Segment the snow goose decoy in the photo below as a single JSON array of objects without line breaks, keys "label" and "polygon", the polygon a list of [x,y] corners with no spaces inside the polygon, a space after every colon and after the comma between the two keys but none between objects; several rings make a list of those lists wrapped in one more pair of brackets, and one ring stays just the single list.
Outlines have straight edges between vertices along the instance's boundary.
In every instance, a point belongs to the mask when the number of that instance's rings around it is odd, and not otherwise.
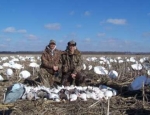
[{"label": "snow goose decoy", "polygon": [[28,65],[33,68],[33,77],[34,75],[35,68],[36,68],[40,67],[39,66],[37,63],[33,62]]},{"label": "snow goose decoy", "polygon": [[19,78],[18,82],[21,81],[22,77],[24,79],[26,79],[31,76],[30,72],[26,71],[28,70],[24,70],[19,73]]},{"label": "snow goose decoy", "polygon": [[[99,87],[101,91],[103,91],[107,97],[106,97],[108,99],[108,97],[110,97],[108,94],[111,94],[110,92],[107,92],[107,91],[111,91],[112,92],[112,96],[116,96],[117,95],[117,91],[114,89],[109,87],[105,85],[101,85]],[[107,94],[107,93],[109,93]],[[107,93],[106,92],[107,92]],[[108,96],[107,95],[108,95]]]},{"label": "snow goose decoy", "polygon": [[116,79],[118,76],[118,72],[114,70],[111,70],[108,75],[111,79]]},{"label": "snow goose decoy", "polygon": [[133,70],[141,70],[142,69],[142,65],[137,63],[136,64],[132,64],[131,66]]},{"label": "snow goose decoy", "polygon": [[107,75],[108,73],[108,69],[107,71],[104,67],[100,66],[95,66],[94,68],[94,72],[97,74],[103,75]]},{"label": "snow goose decoy", "polygon": [[13,76],[13,70],[9,68],[6,70],[6,74],[8,80],[9,79]]}]

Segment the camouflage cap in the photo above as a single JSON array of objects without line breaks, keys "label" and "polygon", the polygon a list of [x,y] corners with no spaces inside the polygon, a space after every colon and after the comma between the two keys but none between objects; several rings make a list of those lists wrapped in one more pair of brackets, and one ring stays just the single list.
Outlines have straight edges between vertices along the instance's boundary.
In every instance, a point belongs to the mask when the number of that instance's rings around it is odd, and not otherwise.
[{"label": "camouflage cap", "polygon": [[51,43],[55,44],[57,43],[53,40],[50,40],[49,44],[53,44]]},{"label": "camouflage cap", "polygon": [[68,42],[68,46],[71,45],[75,45],[76,47],[76,42],[72,40]]}]

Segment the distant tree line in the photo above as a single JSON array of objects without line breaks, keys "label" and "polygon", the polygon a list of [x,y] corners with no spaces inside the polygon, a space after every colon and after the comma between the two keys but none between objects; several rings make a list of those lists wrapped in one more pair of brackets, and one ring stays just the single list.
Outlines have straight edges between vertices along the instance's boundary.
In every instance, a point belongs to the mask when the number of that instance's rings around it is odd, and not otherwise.
[{"label": "distant tree line", "polygon": [[[150,52],[117,52],[113,51],[115,52],[109,51],[81,51],[82,54],[89,55],[89,54],[92,55],[101,55],[99,54],[106,55],[112,55],[110,54],[115,55],[149,55],[150,53]],[[16,52],[8,51],[1,51],[0,54],[19,54],[17,55],[22,54],[42,54],[42,51],[14,51]]]}]

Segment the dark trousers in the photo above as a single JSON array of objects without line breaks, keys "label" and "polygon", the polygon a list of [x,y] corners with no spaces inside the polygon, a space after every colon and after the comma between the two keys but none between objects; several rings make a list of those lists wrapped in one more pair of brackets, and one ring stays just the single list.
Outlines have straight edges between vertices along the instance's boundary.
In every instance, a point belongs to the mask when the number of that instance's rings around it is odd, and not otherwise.
[{"label": "dark trousers", "polygon": [[75,79],[72,78],[71,73],[63,73],[62,75],[61,84],[65,86],[74,85],[78,86],[82,84],[84,81],[85,77],[86,76],[82,75],[79,71],[76,75]]}]

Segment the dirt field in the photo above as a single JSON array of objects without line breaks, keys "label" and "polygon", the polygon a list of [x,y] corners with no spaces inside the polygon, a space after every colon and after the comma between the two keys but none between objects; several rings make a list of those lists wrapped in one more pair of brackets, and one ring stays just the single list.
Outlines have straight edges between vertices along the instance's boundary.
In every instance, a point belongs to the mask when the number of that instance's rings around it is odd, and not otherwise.
[{"label": "dirt field", "polygon": [[[129,71],[131,72],[126,72],[125,68],[125,64],[116,64],[112,64],[113,68],[114,69],[118,71],[120,78],[118,79],[113,80],[111,79],[106,76],[100,75],[94,73],[93,69],[89,71],[87,69],[83,71],[87,76],[88,81],[85,81],[84,86],[87,85],[93,86],[106,85],[115,89],[118,91],[118,94],[110,99],[110,108],[109,106],[110,115],[150,115],[150,85],[146,86],[142,89],[138,91],[128,91],[128,87],[131,82],[137,77],[138,72],[133,70]],[[3,105],[2,103],[3,97],[4,92],[5,94],[5,89],[14,83],[16,83],[16,78],[15,78],[10,81],[5,80],[7,81],[0,82],[0,98],[1,102],[0,107],[0,115],[105,115],[107,114],[108,106],[108,101],[104,100],[98,102],[94,100],[90,99],[89,100],[85,102],[79,99],[77,101],[73,102],[65,101],[67,102],[55,102],[51,100],[46,100],[42,99],[34,101],[23,100],[19,100],[12,104],[7,105]],[[84,63],[93,65],[94,66],[99,65],[99,63],[97,62],[88,62],[85,60],[87,57],[91,57],[92,56],[90,55],[84,55]],[[107,55],[108,57],[112,57],[113,58],[118,56],[116,55]],[[129,55],[123,55],[119,57],[132,57]],[[28,67],[29,68],[25,68],[32,73],[32,68]],[[31,62],[26,61],[23,65],[27,65]],[[144,56],[138,54],[137,59]],[[96,55],[95,57],[100,57],[105,55]],[[61,81],[60,80],[59,78],[56,82],[56,84]],[[31,78],[34,79],[37,75],[37,73],[34,74],[36,75]],[[146,73],[140,72],[141,76],[142,75]],[[128,65],[130,65],[130,63],[125,63]],[[35,56],[41,56],[39,55],[32,55]],[[3,62],[1,62],[0,64],[1,66]],[[22,83],[26,83],[23,80]],[[1,55],[0,57],[3,56],[5,55]],[[148,56],[146,55],[146,57],[150,57]],[[40,63],[39,60],[38,63]],[[24,56],[26,55],[21,55]],[[92,107],[90,106],[93,105]]]}]

